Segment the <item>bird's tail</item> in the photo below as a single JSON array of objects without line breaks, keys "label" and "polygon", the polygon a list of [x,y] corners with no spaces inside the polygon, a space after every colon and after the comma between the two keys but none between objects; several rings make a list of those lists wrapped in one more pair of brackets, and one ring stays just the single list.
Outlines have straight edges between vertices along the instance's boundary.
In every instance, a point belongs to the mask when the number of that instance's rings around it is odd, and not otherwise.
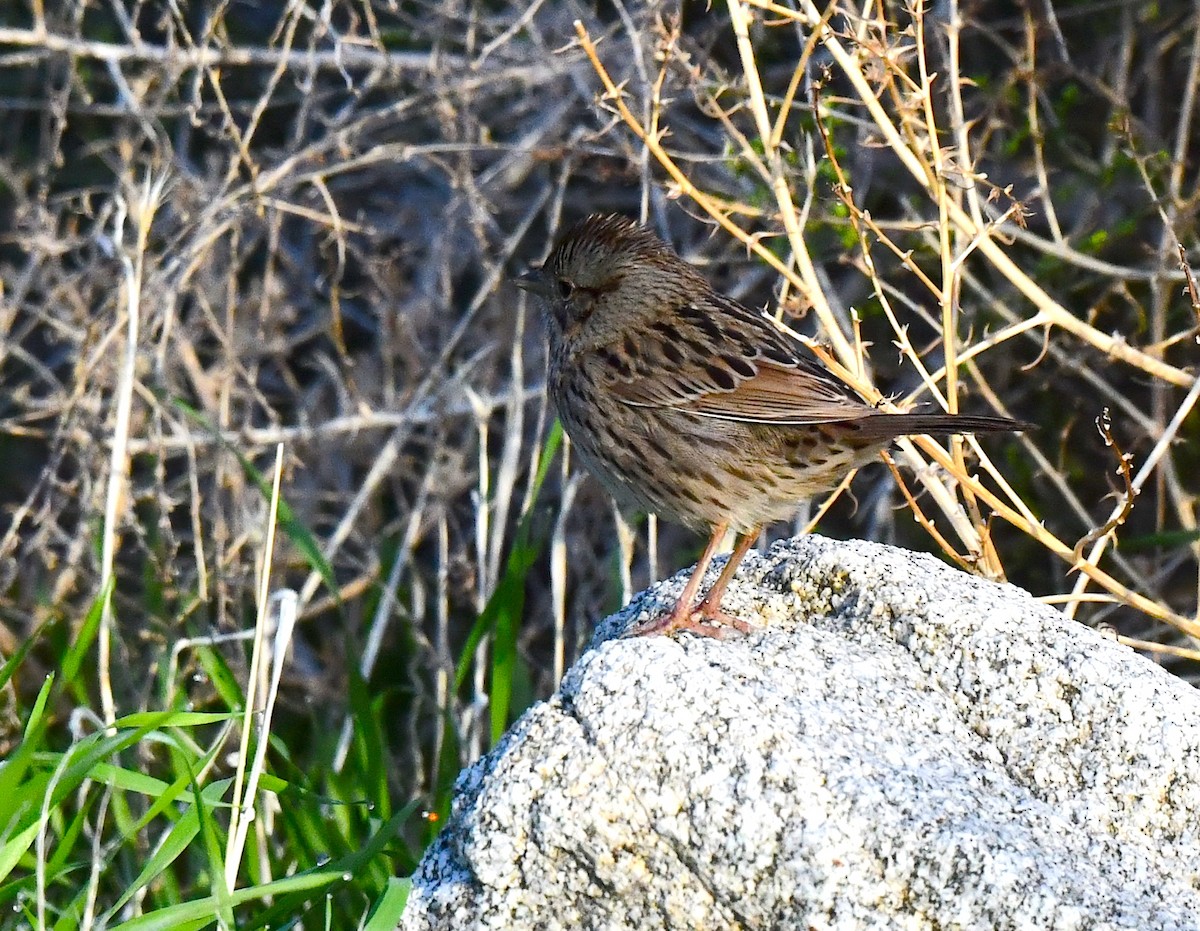
[{"label": "bird's tail", "polygon": [[881,412],[857,421],[861,436],[879,439],[923,434],[940,435],[992,432],[1020,432],[1034,428],[1033,424],[999,416],[934,413],[917,413],[889,414]]}]

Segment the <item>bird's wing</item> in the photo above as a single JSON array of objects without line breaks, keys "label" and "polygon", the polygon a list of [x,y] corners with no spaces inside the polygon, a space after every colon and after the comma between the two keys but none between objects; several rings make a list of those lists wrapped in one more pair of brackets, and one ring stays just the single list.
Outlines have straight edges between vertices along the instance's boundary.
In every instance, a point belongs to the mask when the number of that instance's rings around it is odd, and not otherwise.
[{"label": "bird's wing", "polygon": [[766,317],[720,295],[712,295],[702,303],[685,304],[614,347],[599,351],[608,389],[628,405],[648,407],[668,407],[706,417],[768,424],[795,425],[856,420],[876,412],[845,384],[809,357],[800,354],[803,347],[774,327]]}]

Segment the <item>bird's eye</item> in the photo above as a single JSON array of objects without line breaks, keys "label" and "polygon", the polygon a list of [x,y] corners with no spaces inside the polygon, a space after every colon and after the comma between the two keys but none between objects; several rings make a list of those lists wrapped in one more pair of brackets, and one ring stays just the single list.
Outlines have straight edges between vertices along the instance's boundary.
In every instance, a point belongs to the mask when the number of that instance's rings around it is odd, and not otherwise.
[{"label": "bird's eye", "polygon": [[573,283],[564,279],[558,279],[557,284],[560,298],[564,300],[569,300],[573,295],[576,289]]}]

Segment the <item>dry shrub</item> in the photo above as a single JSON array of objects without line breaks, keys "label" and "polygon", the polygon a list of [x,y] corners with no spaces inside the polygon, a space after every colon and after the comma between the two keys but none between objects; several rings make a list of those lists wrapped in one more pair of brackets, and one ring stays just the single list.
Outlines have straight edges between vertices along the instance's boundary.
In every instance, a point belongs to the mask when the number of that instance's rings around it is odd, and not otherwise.
[{"label": "dry shrub", "polygon": [[1197,630],[1195,309],[1179,259],[1195,250],[1197,23],[1189,6],[1110,3],[1020,11],[996,2],[917,8],[730,0],[727,11],[649,6],[407,4],[223,5],[208,13],[167,6],[79,3],[72,13],[35,13],[0,33],[7,133],[0,143],[7,233],[0,256],[0,451],[6,475],[0,524],[0,605],[8,649],[47,617],[80,618],[111,575],[114,608],[97,680],[109,710],[145,707],[162,688],[162,651],[184,634],[239,631],[251,623],[266,501],[245,465],[267,468],[278,442],[286,444],[285,496],[295,515],[273,575],[302,591],[302,628],[286,697],[325,733],[338,733],[351,665],[385,695],[403,763],[392,776],[401,792],[429,785],[446,722],[454,723],[461,761],[488,745],[489,663],[485,640],[461,689],[452,684],[468,632],[500,586],[518,536],[536,555],[516,579],[524,598],[519,640],[528,696],[545,692],[584,643],[592,620],[659,572],[684,565],[696,541],[670,528],[623,556],[608,503],[594,484],[553,466],[539,494],[533,484],[552,418],[542,392],[542,347],[536,316],[505,276],[542,257],[561,226],[594,210],[642,214],[738,298],[771,307],[872,400],[1007,412],[1040,425],[1017,442],[905,443],[895,458],[899,483],[877,466],[812,511],[824,529],[940,550],[962,566],[1024,584],[1087,623],[1105,623],[1172,663]]}]

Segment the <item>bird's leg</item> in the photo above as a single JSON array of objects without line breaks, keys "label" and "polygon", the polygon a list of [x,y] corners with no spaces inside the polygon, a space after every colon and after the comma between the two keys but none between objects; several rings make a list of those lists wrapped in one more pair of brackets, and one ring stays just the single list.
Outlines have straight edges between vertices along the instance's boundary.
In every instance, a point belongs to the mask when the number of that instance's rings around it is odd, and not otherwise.
[{"label": "bird's leg", "polygon": [[759,535],[761,528],[757,527],[751,531],[738,536],[735,546],[718,578],[693,613],[693,617],[703,622],[705,620],[734,628],[744,633],[750,632],[755,627],[739,619],[722,611],[720,607],[725,591],[744,557]]},{"label": "bird's leg", "polygon": [[748,633],[754,630],[754,626],[721,610],[720,605],[722,598],[740,563],[759,535],[760,527],[738,536],[735,546],[717,580],[697,606],[693,604],[706,570],[728,527],[727,523],[721,523],[714,531],[674,610],[645,627],[633,631],[634,635],[641,636],[671,633],[678,630],[684,630],[706,636],[722,639],[732,630]]},{"label": "bird's leg", "polygon": [[[679,599],[671,613],[660,617],[648,624],[630,631],[633,636],[642,636],[666,634],[681,628],[694,629],[690,626],[694,612],[692,606],[697,596],[705,574],[710,563],[728,528],[727,521],[716,526]],[[704,633],[710,633],[715,629],[710,627]]]}]

